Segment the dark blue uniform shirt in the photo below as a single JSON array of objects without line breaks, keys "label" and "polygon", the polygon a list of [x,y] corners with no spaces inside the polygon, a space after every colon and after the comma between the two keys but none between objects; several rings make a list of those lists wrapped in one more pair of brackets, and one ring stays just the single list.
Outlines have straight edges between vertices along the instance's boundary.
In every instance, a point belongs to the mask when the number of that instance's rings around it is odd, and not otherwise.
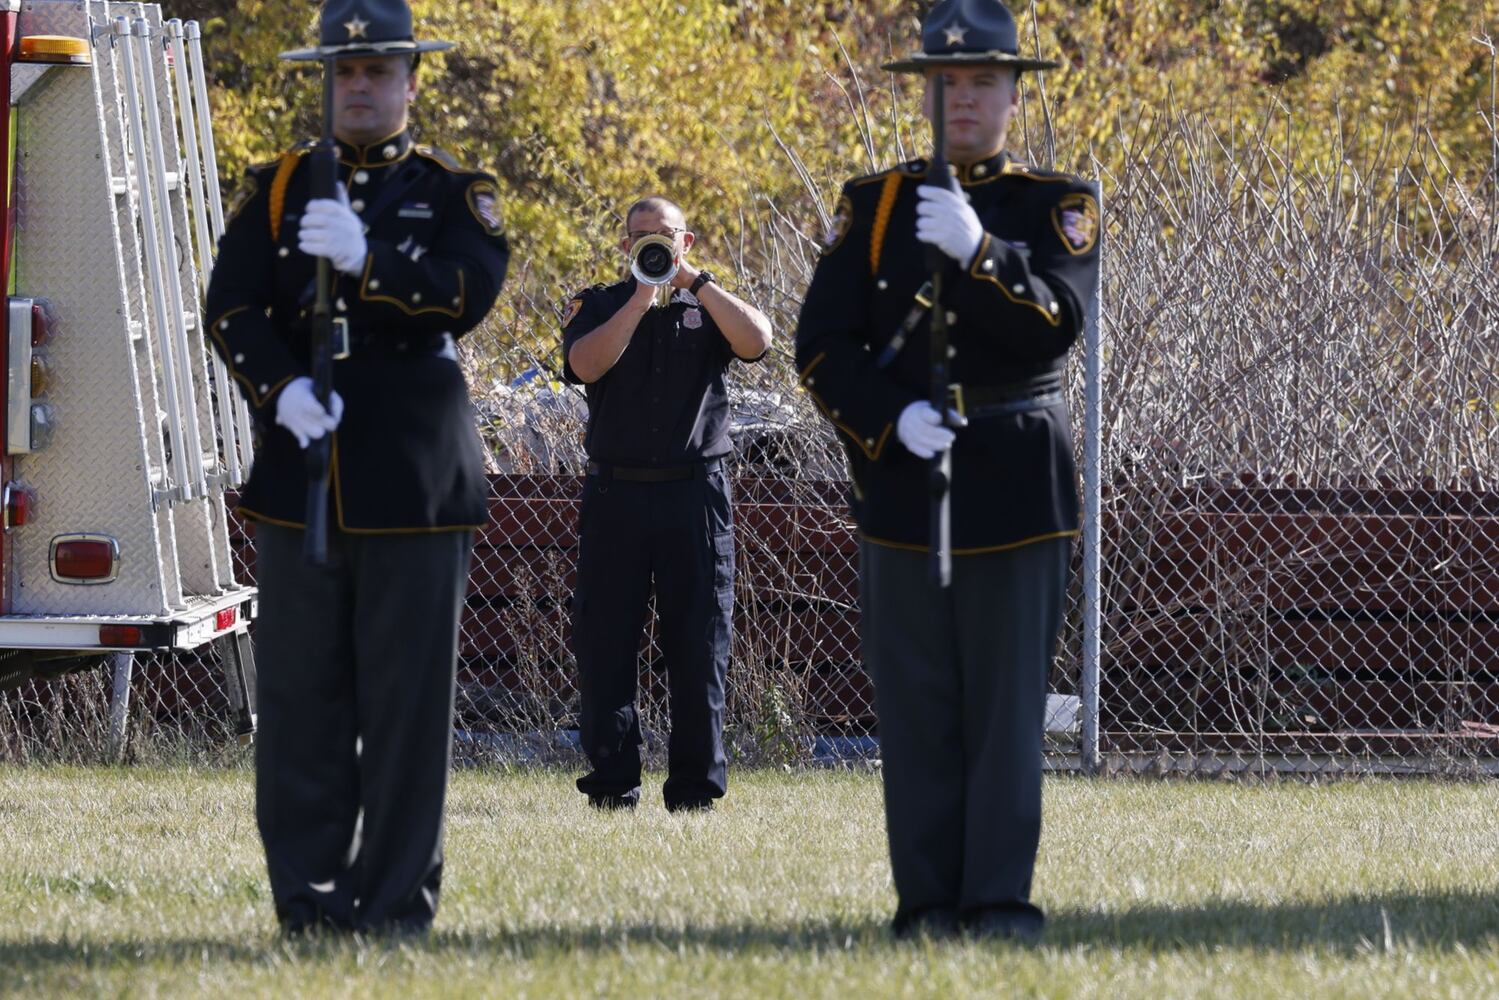
[{"label": "dark blue uniform shirt", "polygon": [[[707,310],[685,291],[677,290],[668,306],[653,305],[641,320],[624,352],[609,371],[585,388],[589,412],[585,446],[590,459],[607,464],[646,467],[664,467],[694,463],[726,455],[733,448],[729,437],[730,411],[724,372],[736,356]],[[575,342],[607,322],[633,295],[637,284],[633,277],[611,285],[596,285],[578,294],[569,303],[562,344],[565,378],[575,384],[583,384],[566,360]]]}]

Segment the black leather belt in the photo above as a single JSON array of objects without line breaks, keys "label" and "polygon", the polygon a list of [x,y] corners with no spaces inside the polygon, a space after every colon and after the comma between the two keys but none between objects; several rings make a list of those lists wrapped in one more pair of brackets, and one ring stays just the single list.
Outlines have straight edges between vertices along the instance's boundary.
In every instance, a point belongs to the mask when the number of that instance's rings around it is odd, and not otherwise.
[{"label": "black leather belt", "polygon": [[722,461],[719,457],[703,463],[666,467],[634,467],[601,463],[590,460],[587,464],[587,473],[591,476],[622,481],[658,483],[688,480],[721,469]]},{"label": "black leather belt", "polygon": [[348,335],[348,352],[335,355],[341,357],[388,357],[392,358],[434,355],[442,351],[446,344],[446,338],[441,334],[420,334],[400,336],[381,334],[359,330],[351,330]]},{"label": "black leather belt", "polygon": [[992,386],[950,385],[948,395],[950,407],[967,418],[980,418],[992,416],[1036,411],[1061,402],[1064,398],[1061,377],[1058,373],[1049,373],[1026,381]]}]

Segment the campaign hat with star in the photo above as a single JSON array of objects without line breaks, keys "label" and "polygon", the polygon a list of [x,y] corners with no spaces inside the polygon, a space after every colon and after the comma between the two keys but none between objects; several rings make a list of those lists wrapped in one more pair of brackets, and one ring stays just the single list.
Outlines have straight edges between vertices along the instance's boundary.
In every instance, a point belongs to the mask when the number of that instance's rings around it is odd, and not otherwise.
[{"label": "campaign hat with star", "polygon": [[413,17],[407,0],[325,0],[321,8],[319,46],[284,52],[280,58],[296,61],[303,61],[416,53],[454,48],[454,43],[445,41],[419,41],[414,39]]},{"label": "campaign hat with star", "polygon": [[944,66],[1004,65],[1020,70],[1052,69],[1060,66],[1057,62],[1019,56],[1017,24],[1009,9],[999,0],[941,0],[932,9],[922,25],[922,51],[904,59],[885,64],[884,69],[895,72],[923,73],[930,68]]}]

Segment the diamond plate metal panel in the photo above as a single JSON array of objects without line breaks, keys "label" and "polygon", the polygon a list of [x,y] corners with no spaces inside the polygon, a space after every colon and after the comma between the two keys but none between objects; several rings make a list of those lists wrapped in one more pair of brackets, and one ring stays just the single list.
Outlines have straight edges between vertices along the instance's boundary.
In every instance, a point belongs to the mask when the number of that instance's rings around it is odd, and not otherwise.
[{"label": "diamond plate metal panel", "polygon": [[62,35],[76,37],[89,37],[89,20],[86,5],[82,0],[26,0],[22,3],[18,19],[18,32],[19,36],[36,35]]},{"label": "diamond plate metal panel", "polygon": [[[55,377],[46,394],[58,417],[50,447],[16,459],[16,473],[39,491],[37,517],[11,535],[14,545],[14,611],[25,614],[162,614],[168,611],[161,568],[162,551],[151,508],[139,396],[133,374],[118,237],[96,101],[94,70],[66,66],[35,87],[17,111],[18,224],[16,238],[17,291],[50,300],[57,323],[46,351]],[[48,545],[53,535],[81,530],[118,538],[123,553],[119,580],[106,586],[80,587],[54,583],[48,568]],[[37,4],[31,14],[57,13],[74,5]],[[85,24],[71,28],[72,33],[87,32]]]}]

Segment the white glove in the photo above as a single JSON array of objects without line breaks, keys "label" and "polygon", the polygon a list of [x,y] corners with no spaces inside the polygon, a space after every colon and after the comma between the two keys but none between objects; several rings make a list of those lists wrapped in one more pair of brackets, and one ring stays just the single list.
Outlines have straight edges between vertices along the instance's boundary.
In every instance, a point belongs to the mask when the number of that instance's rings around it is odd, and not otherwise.
[{"label": "white glove", "polygon": [[[950,448],[955,438],[955,433],[952,428],[943,424],[940,414],[929,402],[922,400],[910,404],[904,408],[898,419],[896,431],[898,439],[915,456],[922,459],[930,459],[939,453]],[[954,413],[950,413],[951,424],[959,427],[966,426],[966,420]]]},{"label": "white glove", "polygon": [[302,216],[299,231],[299,247],[305,254],[328,258],[337,271],[352,275],[361,273],[368,250],[362,221],[350,207],[347,191],[341,183],[337,186],[338,199],[313,199],[307,203]]},{"label": "white glove", "polygon": [[918,186],[917,224],[916,233],[918,239],[935,246],[966,268],[970,264],[978,250],[984,235],[983,226],[965,196],[949,189],[933,185]]},{"label": "white glove", "polygon": [[303,376],[295,379],[284,387],[277,399],[275,422],[284,427],[297,439],[299,446],[305,449],[311,440],[319,439],[326,433],[333,431],[340,422],[344,406],[342,399],[335,391],[331,394],[329,402],[330,410],[325,410],[316,398],[311,377]]}]

